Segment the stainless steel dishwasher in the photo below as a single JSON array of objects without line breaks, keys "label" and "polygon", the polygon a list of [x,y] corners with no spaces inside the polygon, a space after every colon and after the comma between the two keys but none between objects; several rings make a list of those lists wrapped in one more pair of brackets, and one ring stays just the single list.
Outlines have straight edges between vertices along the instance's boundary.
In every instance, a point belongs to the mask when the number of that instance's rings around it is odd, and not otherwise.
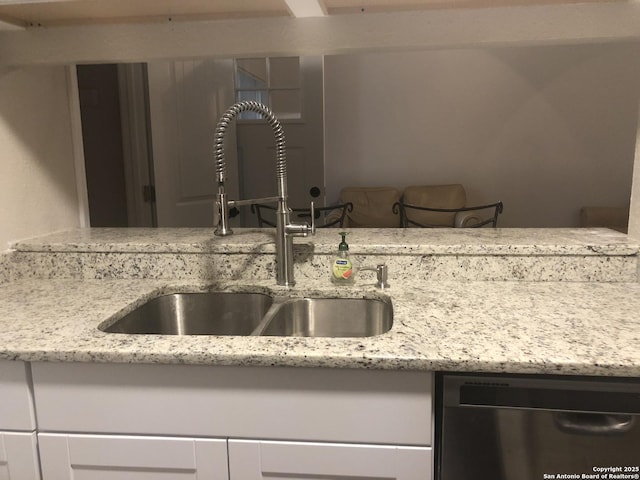
[{"label": "stainless steel dishwasher", "polygon": [[596,379],[525,376],[489,376],[444,374],[437,377],[438,396],[436,402],[436,479],[441,480],[526,480],[559,479],[640,479],[640,379]]}]

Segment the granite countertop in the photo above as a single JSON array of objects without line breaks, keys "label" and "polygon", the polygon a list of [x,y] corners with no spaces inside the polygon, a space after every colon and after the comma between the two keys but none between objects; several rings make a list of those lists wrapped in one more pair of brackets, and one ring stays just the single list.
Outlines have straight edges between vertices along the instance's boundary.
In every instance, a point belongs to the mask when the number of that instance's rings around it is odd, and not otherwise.
[{"label": "granite countertop", "polygon": [[[394,326],[388,333],[368,338],[331,338],[127,335],[103,333],[97,326],[116,318],[152,296],[169,291],[218,290],[253,290],[277,294],[287,292],[273,280],[206,282],[192,280],[128,279],[20,278],[0,286],[0,358],[30,361],[127,362],[270,366],[288,366],[564,374],[574,375],[640,376],[640,284],[634,282],[414,281],[405,279],[393,282],[389,291],[381,292],[363,280],[353,287],[338,289],[325,280],[304,278],[289,292],[293,295],[332,296],[389,296],[394,306]],[[353,250],[375,254],[404,251],[449,255],[464,251],[468,254],[535,255],[637,255],[639,246],[624,235],[608,230],[488,230],[476,233],[430,231],[426,242],[423,231],[354,231]],[[15,248],[23,252],[168,252],[178,251],[220,253],[272,248],[264,232],[247,231],[220,242],[203,229],[157,230],[149,237],[149,231],[93,229],[63,233],[18,243]],[[336,232],[321,232],[312,245],[318,251],[334,251]]]},{"label": "granite countertop", "polygon": [[[360,229],[345,229],[352,254],[374,254],[475,255],[634,255],[640,252],[640,244],[626,235],[606,228],[581,228],[531,229],[518,228],[500,229]],[[70,230],[16,242],[13,246],[16,251],[39,252],[120,252],[171,253],[271,253],[275,251],[273,229],[235,229],[233,235],[226,237],[215,237],[210,228],[126,228],[92,228]],[[340,240],[337,229],[318,229],[314,237],[294,238],[294,243],[308,245],[315,253],[326,254],[334,253]]]},{"label": "granite countertop", "polygon": [[[390,332],[376,337],[349,339],[254,337],[129,335],[104,333],[97,329],[99,324],[157,292],[200,288],[192,283],[139,280],[43,280],[33,279],[14,282],[0,287],[0,358],[33,361],[129,362],[272,366],[304,366],[350,368],[400,369],[640,376],[640,294],[640,284],[533,282],[440,282],[416,286],[395,284],[389,291],[394,307],[394,325]],[[336,295],[335,287],[294,288],[294,294]],[[351,290],[350,295],[380,295],[369,287]],[[271,281],[252,286],[261,291],[278,291]],[[228,282],[213,289],[245,287]]]}]

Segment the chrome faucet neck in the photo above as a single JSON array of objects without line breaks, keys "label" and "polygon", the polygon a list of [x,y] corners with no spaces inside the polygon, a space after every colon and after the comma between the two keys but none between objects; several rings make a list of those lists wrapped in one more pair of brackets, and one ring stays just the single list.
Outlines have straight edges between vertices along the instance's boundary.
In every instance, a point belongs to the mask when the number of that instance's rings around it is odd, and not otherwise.
[{"label": "chrome faucet neck", "polygon": [[231,122],[241,113],[245,111],[250,111],[261,114],[272,129],[274,134],[276,145],[276,171],[278,182],[279,193],[286,195],[287,172],[286,171],[286,145],[284,131],[280,122],[270,108],[260,103],[253,101],[244,101],[235,104],[228,109],[219,120],[215,131],[214,148],[216,167],[216,179],[219,184],[225,182],[226,178],[226,165],[224,149],[224,139]]},{"label": "chrome faucet neck", "polygon": [[243,111],[250,111],[261,114],[273,130],[276,143],[276,167],[278,196],[267,200],[277,201],[276,222],[276,279],[278,285],[291,286],[295,284],[293,270],[293,236],[304,236],[315,233],[315,226],[301,225],[294,225],[290,223],[290,210],[288,206],[285,136],[281,123],[270,109],[265,105],[252,101],[245,101],[233,105],[222,115],[216,127],[214,147],[216,167],[216,180],[218,187],[214,212],[215,235],[220,236],[231,235],[233,232],[229,225],[228,212],[229,203],[239,204],[241,202],[230,202],[225,191],[226,171],[226,163],[224,153],[224,139],[232,121]]}]

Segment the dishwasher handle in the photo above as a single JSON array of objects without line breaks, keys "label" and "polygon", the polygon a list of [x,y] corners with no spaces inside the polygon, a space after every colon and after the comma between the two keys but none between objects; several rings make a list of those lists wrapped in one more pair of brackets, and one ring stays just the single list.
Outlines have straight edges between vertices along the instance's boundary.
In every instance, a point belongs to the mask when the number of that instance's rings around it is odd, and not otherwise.
[{"label": "dishwasher handle", "polygon": [[557,388],[553,388],[554,384],[537,382],[529,380],[525,382],[493,383],[461,383],[450,388],[445,384],[444,402],[445,406],[534,409],[562,412],[602,413],[624,415],[640,415],[640,389],[636,387],[625,391],[613,391],[605,389],[578,389],[564,388],[556,382]]},{"label": "dishwasher handle", "polygon": [[633,428],[635,421],[635,416],[630,415],[618,414],[586,413],[578,412],[554,412],[553,418],[555,424],[560,431],[570,434],[578,435],[601,436],[608,436],[621,435],[627,432]]}]

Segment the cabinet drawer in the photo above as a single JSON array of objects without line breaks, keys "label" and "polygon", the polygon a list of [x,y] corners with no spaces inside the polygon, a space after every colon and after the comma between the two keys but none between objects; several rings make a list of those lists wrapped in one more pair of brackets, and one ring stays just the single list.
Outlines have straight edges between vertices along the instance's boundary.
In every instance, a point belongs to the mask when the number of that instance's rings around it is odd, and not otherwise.
[{"label": "cabinet drawer", "polygon": [[260,480],[272,478],[324,478],[352,480],[368,479],[393,480],[430,480],[432,476],[432,449],[427,447],[411,447],[351,444],[334,444],[245,440],[229,440],[229,452],[230,480]]},{"label": "cabinet drawer", "polygon": [[223,480],[228,479],[227,440],[162,437],[111,436],[89,435],[38,434],[40,449],[43,480],[122,479],[148,479],[153,478],[192,479],[197,478]]},{"label": "cabinet drawer", "polygon": [[35,363],[32,367],[35,398],[40,431],[209,436],[223,437],[394,444],[403,445],[431,445],[432,376],[425,372],[411,372],[297,368],[275,368],[125,364]]},{"label": "cabinet drawer", "polygon": [[2,360],[0,363],[0,397],[2,400],[2,408],[0,408],[0,429],[5,430],[14,430],[31,431],[35,430],[35,420],[32,395],[29,386],[28,365],[23,362],[15,361],[6,361]]}]

